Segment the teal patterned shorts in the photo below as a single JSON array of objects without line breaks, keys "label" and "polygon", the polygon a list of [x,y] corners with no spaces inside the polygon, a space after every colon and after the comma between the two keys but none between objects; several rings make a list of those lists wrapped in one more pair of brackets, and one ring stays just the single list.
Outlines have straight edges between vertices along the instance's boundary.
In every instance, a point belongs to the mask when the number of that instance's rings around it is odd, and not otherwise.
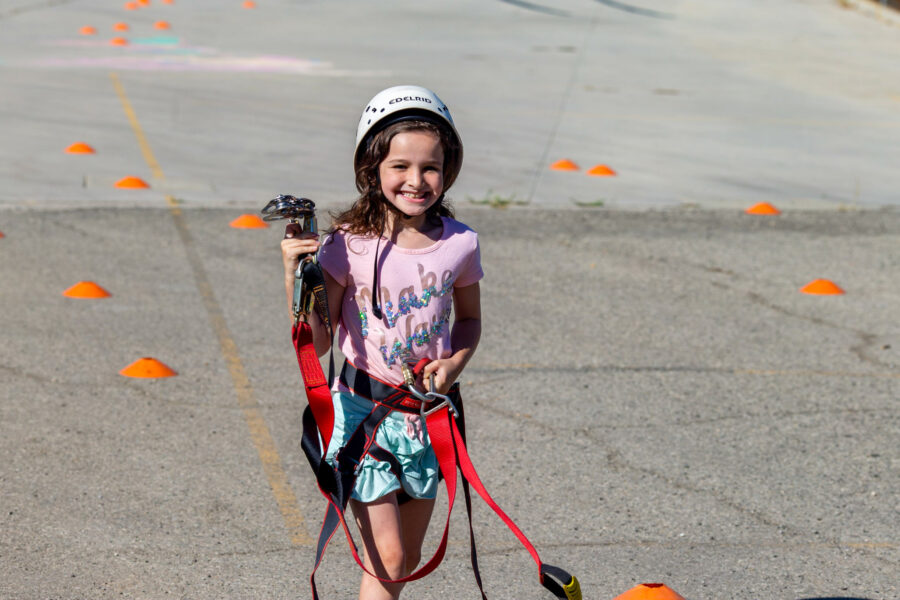
[{"label": "teal patterned shorts", "polygon": [[[371,502],[401,488],[414,499],[432,499],[436,497],[439,469],[438,463],[426,431],[423,443],[408,434],[403,412],[394,411],[387,416],[377,430],[375,440],[377,444],[391,452],[401,464],[400,479],[392,472],[388,463],[376,460],[369,455],[365,455],[351,498],[363,502]],[[372,403],[368,400],[347,392],[332,392],[335,417],[333,434],[326,455],[326,460],[333,465],[335,456],[359,424],[371,411]]]}]

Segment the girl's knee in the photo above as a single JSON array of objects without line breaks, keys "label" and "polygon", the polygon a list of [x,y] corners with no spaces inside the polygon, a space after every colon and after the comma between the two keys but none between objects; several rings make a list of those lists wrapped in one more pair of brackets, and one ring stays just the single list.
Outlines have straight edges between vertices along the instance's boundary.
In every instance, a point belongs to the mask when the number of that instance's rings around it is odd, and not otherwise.
[{"label": "girl's knee", "polygon": [[380,565],[384,572],[384,575],[391,578],[397,578],[406,575],[406,571],[408,562],[408,556],[403,547],[399,542],[379,545],[377,559],[373,562]]}]

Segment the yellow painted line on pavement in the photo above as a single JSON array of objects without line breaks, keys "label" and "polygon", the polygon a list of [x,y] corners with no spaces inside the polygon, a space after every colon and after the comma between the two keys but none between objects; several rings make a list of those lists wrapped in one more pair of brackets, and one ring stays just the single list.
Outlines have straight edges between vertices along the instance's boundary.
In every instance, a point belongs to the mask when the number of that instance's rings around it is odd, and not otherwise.
[{"label": "yellow painted line on pavement", "polygon": [[[258,455],[293,544],[298,545],[310,545],[313,541],[308,532],[296,496],[289,484],[275,444],[240,358],[237,346],[231,334],[199,255],[185,219],[174,198],[167,193],[166,198],[176,228],[183,243],[194,278],[212,327],[216,335],[236,392],[237,400],[249,429],[251,439]],[[155,178],[164,183],[165,176],[149,145],[132,106],[116,73],[110,73],[111,80],[134,132],[143,155]]]}]

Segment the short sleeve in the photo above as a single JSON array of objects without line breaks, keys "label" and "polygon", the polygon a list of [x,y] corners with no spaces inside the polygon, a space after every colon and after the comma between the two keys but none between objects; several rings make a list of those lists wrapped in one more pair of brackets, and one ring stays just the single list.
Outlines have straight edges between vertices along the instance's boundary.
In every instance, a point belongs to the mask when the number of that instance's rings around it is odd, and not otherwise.
[{"label": "short sleeve", "polygon": [[350,267],[348,258],[346,232],[342,231],[337,231],[328,234],[324,238],[317,257],[320,265],[333,279],[343,287],[347,287]]},{"label": "short sleeve", "polygon": [[468,229],[466,237],[469,243],[468,258],[462,265],[459,273],[455,280],[454,287],[464,287],[475,284],[483,278],[484,274],[481,264],[480,253],[480,247],[477,235],[474,231]]}]

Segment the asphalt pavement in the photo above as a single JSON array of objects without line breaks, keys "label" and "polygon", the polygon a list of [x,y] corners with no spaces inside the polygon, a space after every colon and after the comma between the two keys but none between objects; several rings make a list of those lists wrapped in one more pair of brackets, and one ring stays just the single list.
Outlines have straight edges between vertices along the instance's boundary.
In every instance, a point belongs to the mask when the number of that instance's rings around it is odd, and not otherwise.
[{"label": "asphalt pavement", "polygon": [[[610,600],[643,582],[663,582],[686,599],[891,600],[900,597],[900,249],[897,24],[847,3],[825,1],[464,1],[449,3],[259,0],[252,9],[235,2],[153,0],[135,10],[104,0],[0,2],[0,516],[0,599],[309,598],[307,578],[323,506],[299,443],[302,389],[289,334],[278,249],[280,226],[243,230],[229,225],[281,192],[315,199],[323,215],[353,200],[350,158],[358,112],[376,91],[399,82],[429,85],[449,104],[465,142],[466,162],[452,196],[459,218],[480,233],[483,267],[483,340],[463,379],[471,453],[490,492],[531,538],[544,560],[575,572],[587,599]],[[490,598],[546,599],[530,557],[483,504],[476,503],[475,524],[484,581]],[[413,599],[479,597],[469,567],[464,507],[457,503],[445,564],[403,594]],[[319,577],[322,598],[355,598],[359,575],[342,539],[335,538]],[[174,377],[136,380],[118,372],[147,356],[178,372]],[[64,297],[65,289],[92,280],[111,294],[102,300]],[[800,289],[819,278],[836,284],[843,294],[809,295]],[[782,211],[776,215],[749,215],[744,210],[763,201]],[[147,190],[114,187],[126,175],[146,181]],[[424,549],[434,551],[442,519],[437,516]],[[93,146],[93,155],[64,152],[75,141]],[[613,176],[588,175],[597,164],[611,168]],[[550,169],[566,158],[577,170]]]}]

